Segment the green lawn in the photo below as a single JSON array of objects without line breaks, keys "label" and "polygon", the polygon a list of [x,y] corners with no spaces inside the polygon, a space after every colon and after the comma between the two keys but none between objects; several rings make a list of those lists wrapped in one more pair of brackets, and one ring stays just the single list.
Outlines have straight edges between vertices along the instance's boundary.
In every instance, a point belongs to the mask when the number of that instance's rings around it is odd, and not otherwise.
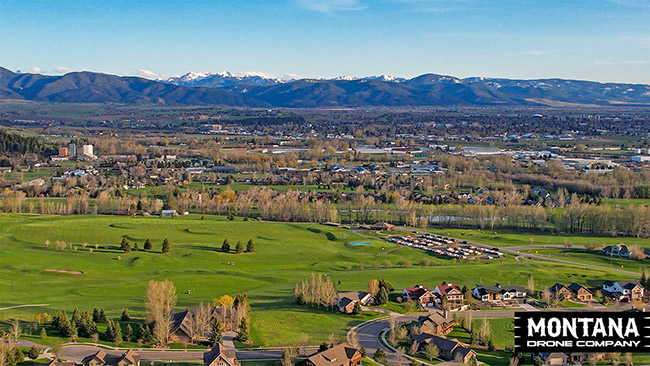
[{"label": "green lawn", "polygon": [[639,245],[643,247],[650,248],[650,241],[646,238],[598,236],[582,234],[578,235],[568,234],[545,234],[534,232],[516,232],[504,230],[475,230],[469,229],[437,228],[433,228],[426,231],[438,234],[446,235],[457,238],[497,246],[529,246],[531,243],[530,239],[533,238],[533,245],[563,245],[566,239],[573,245],[583,245],[593,243],[599,246],[603,244],[608,245],[623,243],[630,245]]},{"label": "green lawn", "polygon": [[538,254],[569,260],[582,263],[593,264],[601,266],[640,272],[645,269],[650,269],[650,260],[645,260],[641,261],[607,256],[596,252],[576,248],[574,249],[536,249],[532,251]]},{"label": "green lawn", "polygon": [[[341,336],[353,325],[375,316],[372,312],[358,317],[293,304],[292,290],[295,284],[313,272],[330,276],[340,291],[365,290],[369,278],[386,278],[399,292],[404,287],[422,284],[433,287],[444,280],[469,286],[479,283],[525,284],[529,273],[534,273],[537,286],[549,286],[556,282],[577,282],[589,285],[608,279],[627,279],[623,274],[593,269],[584,269],[558,264],[526,261],[524,265],[511,259],[452,264],[451,260],[437,260],[435,265],[426,267],[414,265],[428,253],[407,247],[385,254],[381,251],[396,248],[396,244],[370,239],[376,245],[359,247],[345,245],[350,241],[369,241],[352,231],[314,224],[243,221],[229,221],[222,217],[193,215],[174,218],[87,215],[83,216],[0,215],[0,307],[24,304],[50,304],[42,307],[20,308],[0,311],[0,319],[19,318],[32,321],[34,313],[53,312],[58,309],[70,311],[76,306],[83,311],[102,306],[115,319],[126,306],[135,320],[144,318],[144,293],[148,280],[171,279],[177,287],[179,310],[224,295],[249,294],[252,308],[250,336],[255,346],[296,344],[302,333],[308,334],[310,344],[320,344],[332,333]],[[228,238],[233,248],[238,239],[245,243],[250,238],[254,239],[256,252],[237,255],[218,251],[224,238]],[[117,250],[123,235],[141,247],[147,237],[154,243],[154,251],[123,254]],[[57,250],[43,243],[60,240],[77,245],[77,250]],[[164,255],[159,252],[163,238],[168,238],[171,244],[171,254]],[[413,266],[396,266],[400,258],[411,261]],[[45,269],[79,271],[84,274],[50,272]]]}]

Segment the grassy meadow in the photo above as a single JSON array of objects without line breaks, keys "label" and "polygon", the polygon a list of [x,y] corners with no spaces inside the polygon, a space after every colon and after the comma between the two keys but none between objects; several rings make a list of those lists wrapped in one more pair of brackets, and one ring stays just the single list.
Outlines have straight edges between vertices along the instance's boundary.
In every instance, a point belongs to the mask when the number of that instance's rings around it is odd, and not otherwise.
[{"label": "grassy meadow", "polygon": [[[368,278],[386,278],[398,291],[407,286],[422,284],[432,287],[445,280],[471,287],[477,283],[525,284],[529,274],[533,274],[539,289],[557,282],[578,282],[587,285],[599,284],[606,279],[626,279],[625,274],[529,260],[515,261],[511,257],[502,261],[460,262],[437,258],[416,249],[406,248],[383,253],[398,246],[376,239],[369,239],[349,230],[316,224],[261,222],[255,221],[229,221],[222,217],[192,215],[174,218],[87,215],[83,216],[10,215],[0,215],[0,308],[25,304],[49,304],[44,306],[1,310],[0,319],[18,318],[30,321],[35,313],[74,309],[91,310],[95,307],[104,307],[110,317],[118,317],[125,306],[136,319],[144,316],[144,295],[148,280],[173,280],[178,292],[178,309],[209,301],[224,294],[248,294],[252,308],[250,336],[255,346],[271,346],[297,343],[303,333],[309,335],[309,343],[317,345],[333,333],[341,337],[353,325],[376,316],[370,312],[357,317],[327,310],[295,305],[292,294],[294,285],[312,273],[320,273],[331,277],[341,291],[365,290]],[[252,238],[255,244],[255,253],[233,254],[218,251],[225,237],[233,249],[237,240],[245,243]],[[152,252],[136,251],[126,254],[118,251],[122,235],[142,248],[147,237],[154,243]],[[78,248],[58,250],[53,245],[59,239]],[[160,254],[161,243],[166,237],[172,246],[169,254]],[[350,241],[372,241],[375,245],[355,247],[345,244]],[[422,258],[429,258],[434,265],[427,266],[417,265]],[[83,274],[55,272],[46,270],[79,271]]]}]

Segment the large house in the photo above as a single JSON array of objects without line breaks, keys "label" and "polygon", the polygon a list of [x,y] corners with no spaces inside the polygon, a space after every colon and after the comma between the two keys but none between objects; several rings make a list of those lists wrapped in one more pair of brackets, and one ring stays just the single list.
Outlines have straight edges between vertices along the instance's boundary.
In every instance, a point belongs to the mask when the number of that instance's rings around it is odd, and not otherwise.
[{"label": "large house", "polygon": [[241,366],[240,362],[236,359],[236,351],[232,349],[225,348],[223,345],[218,343],[211,350],[204,353],[203,356],[203,366]]},{"label": "large house", "polygon": [[[594,354],[579,352],[540,352],[532,354],[534,359],[540,359],[542,365],[547,366],[561,366],[573,364],[582,364],[589,360]],[[596,354],[599,360],[605,358],[605,353]]]},{"label": "large house", "polygon": [[441,312],[436,312],[432,313],[427,316],[420,316],[417,320],[413,321],[407,325],[407,330],[413,330],[417,329],[419,333],[426,333],[438,336],[444,336],[451,332],[455,323],[453,317],[448,315],[448,311],[444,310]]},{"label": "large house", "polygon": [[108,353],[101,349],[96,352],[83,358],[81,362],[81,366],[140,366],[140,355],[139,355],[131,349],[121,354]]},{"label": "large house", "polygon": [[590,290],[583,286],[579,284],[575,283],[571,283],[568,287],[568,288],[571,292],[573,298],[582,301],[591,301],[593,298],[593,294]]},{"label": "large house", "polygon": [[300,363],[303,366],[358,366],[362,364],[362,355],[360,351],[346,343],[343,343],[321,352],[314,354]]},{"label": "large house", "polygon": [[459,286],[454,284],[448,283],[444,283],[437,286],[433,291],[433,293],[438,294],[441,299],[444,296],[446,296],[448,301],[453,302],[462,302],[464,299],[464,295],[461,290]]},{"label": "large house", "polygon": [[549,288],[549,290],[551,294],[554,298],[559,299],[568,300],[572,298],[572,294],[571,290],[567,287],[559,283],[555,283],[554,285]]},{"label": "large house", "polygon": [[438,348],[440,357],[449,361],[458,362],[468,364],[472,357],[476,357],[476,352],[474,351],[466,345],[454,339],[452,340],[442,337],[425,333],[412,335],[413,340],[417,342],[422,350],[426,345],[433,344]]},{"label": "large house", "polygon": [[373,296],[367,292],[362,291],[339,293],[337,293],[337,303],[340,311],[346,313],[352,313],[356,303],[358,303],[363,306],[374,304],[375,300]]},{"label": "large house", "polygon": [[621,257],[628,258],[630,254],[628,247],[624,244],[620,243],[621,244],[611,245],[606,247],[602,250],[602,254]]},{"label": "large house", "polygon": [[[198,310],[198,308],[187,308],[181,311],[174,312],[171,314],[172,322],[170,336],[171,341],[175,343],[193,342],[195,341],[202,342],[207,341],[207,334],[194,334],[197,332],[193,329]],[[236,330],[236,324],[233,324],[234,320],[230,321],[223,321],[229,319],[225,316],[223,307],[212,307],[209,311],[209,322],[216,318],[220,321],[226,331]]]},{"label": "large house", "polygon": [[497,283],[495,286],[490,286],[478,285],[471,291],[474,297],[479,300],[487,302],[496,302],[500,301],[507,302],[522,301],[527,298],[527,290],[520,286],[503,286]]},{"label": "large house", "polygon": [[644,288],[640,285],[638,281],[605,281],[603,284],[603,290],[608,292],[611,296],[619,300],[626,299],[634,301],[643,299],[644,293]]},{"label": "large house", "polygon": [[402,291],[402,295],[405,300],[412,300],[417,302],[420,306],[425,307],[433,307],[436,302],[437,296],[431,292],[428,288],[420,285],[415,286],[410,288],[406,288]]}]

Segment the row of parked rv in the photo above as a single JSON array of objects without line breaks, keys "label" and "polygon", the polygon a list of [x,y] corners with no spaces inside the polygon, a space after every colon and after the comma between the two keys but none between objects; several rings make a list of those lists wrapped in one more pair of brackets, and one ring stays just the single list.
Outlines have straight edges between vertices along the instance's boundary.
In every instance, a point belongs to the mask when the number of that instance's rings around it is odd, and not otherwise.
[{"label": "row of parked rv", "polygon": [[440,255],[458,259],[481,259],[486,260],[493,259],[497,259],[505,255],[499,251],[473,246],[464,242],[460,244],[452,239],[437,235],[426,234],[421,236],[390,236],[389,241],[402,245],[420,249]]}]

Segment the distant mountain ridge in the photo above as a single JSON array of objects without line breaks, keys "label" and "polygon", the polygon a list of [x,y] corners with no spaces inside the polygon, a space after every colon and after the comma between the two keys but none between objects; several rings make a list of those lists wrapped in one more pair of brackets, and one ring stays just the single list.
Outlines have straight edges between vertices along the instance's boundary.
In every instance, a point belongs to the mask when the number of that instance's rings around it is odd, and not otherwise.
[{"label": "distant mountain ridge", "polygon": [[216,73],[201,73],[195,72],[163,80],[151,80],[138,77],[127,77],[91,72],[73,72],[59,76],[16,73],[0,66],[0,99],[18,99],[39,101],[87,103],[92,102],[180,104],[178,105],[217,105],[243,107],[285,107],[296,108],[384,106],[389,107],[432,106],[515,106],[538,105],[568,105],[575,104],[608,106],[627,105],[650,106],[650,85],[640,84],[606,83],[559,79],[520,80],[474,77],[462,79],[446,75],[426,74],[409,79],[383,75],[358,78],[344,76],[331,79],[308,79],[286,80],[255,73],[236,75],[228,72]]}]

